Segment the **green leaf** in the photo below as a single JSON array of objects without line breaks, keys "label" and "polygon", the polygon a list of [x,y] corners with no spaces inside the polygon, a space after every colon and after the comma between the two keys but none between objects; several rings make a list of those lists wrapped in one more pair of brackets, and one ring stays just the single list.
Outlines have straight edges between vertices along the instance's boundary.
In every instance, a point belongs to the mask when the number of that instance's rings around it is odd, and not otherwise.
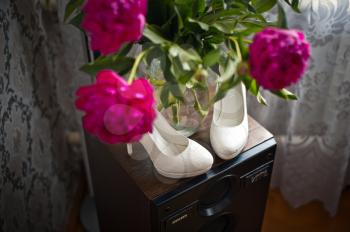
[{"label": "green leaf", "polygon": [[212,7],[213,11],[216,11],[220,9],[224,9],[226,4],[225,5],[225,1],[223,0],[211,0],[211,9]]},{"label": "green leaf", "polygon": [[170,68],[172,73],[178,82],[182,84],[185,84],[190,80],[194,73],[189,66],[184,66],[184,63],[181,62],[177,56],[176,58],[169,59],[171,60],[171,68]]},{"label": "green leaf", "polygon": [[212,103],[213,103],[220,100],[225,97],[226,94],[228,90],[229,90],[236,85],[241,81],[241,78],[234,75],[232,75],[231,78],[220,84],[218,89],[213,99],[212,98]]},{"label": "green leaf", "polygon": [[274,94],[283,99],[288,100],[296,100],[298,99],[296,95],[295,95],[291,92],[286,89],[282,89],[280,90],[270,91]]},{"label": "green leaf", "polygon": [[173,44],[169,49],[169,55],[172,57],[179,57],[180,61],[186,63],[191,61],[192,62],[199,63],[203,60],[201,58],[195,50],[191,49],[184,49],[178,45],[177,44]]},{"label": "green leaf", "polygon": [[119,73],[117,74],[123,75],[129,72],[131,69],[134,62],[134,59],[129,57],[107,56],[109,57],[100,57],[93,62],[84,65],[79,69],[82,71],[94,76],[99,71],[105,69],[110,69],[114,70]]},{"label": "green leaf", "polygon": [[292,0],[291,6],[294,11],[298,13],[301,13],[299,9],[299,0]]},{"label": "green leaf", "polygon": [[197,15],[202,15],[200,14],[204,13],[206,5],[206,4],[205,0],[194,0],[193,5],[193,10],[192,10],[194,15],[199,14]]},{"label": "green leaf", "polygon": [[177,103],[172,105],[171,107],[172,113],[172,120],[175,125],[178,125],[180,121],[179,114],[179,104],[177,101]]},{"label": "green leaf", "polygon": [[237,62],[231,59],[226,59],[223,67],[223,71],[224,72],[220,73],[220,80],[218,81],[224,82],[232,78],[232,77],[235,72],[236,66],[237,66]]},{"label": "green leaf", "polygon": [[300,13],[301,13],[299,9],[299,0],[292,0],[292,8],[295,12]]},{"label": "green leaf", "polygon": [[205,42],[209,44],[219,44],[223,43],[225,39],[225,35],[224,34],[220,32],[219,34],[210,33],[210,35],[208,35],[208,36],[204,38]]},{"label": "green leaf", "polygon": [[247,0],[237,0],[232,3],[231,2],[232,7],[241,8],[246,9],[253,13],[256,13],[256,11],[254,7],[249,3],[253,1]]},{"label": "green leaf", "polygon": [[259,88],[260,88],[255,79],[254,79],[247,75],[242,75],[241,78],[243,82],[246,87],[246,88],[252,95],[256,96],[256,98],[259,103],[264,105],[267,106],[267,102],[266,100],[261,94],[259,90]]},{"label": "green leaf", "polygon": [[259,86],[257,84],[256,80],[254,79],[253,78],[251,82],[248,90],[253,94],[256,96],[258,95],[259,91]]},{"label": "green leaf", "polygon": [[151,78],[150,80],[149,78],[150,83],[154,86],[157,87],[161,87],[165,85],[166,81],[161,79],[155,79]]},{"label": "green leaf", "polygon": [[268,23],[267,22],[264,16],[261,14],[253,13],[255,14],[251,13],[249,13],[244,15],[239,19],[244,20],[254,19],[264,23]]},{"label": "green leaf", "polygon": [[208,88],[207,84],[205,80],[201,80],[201,78],[199,81],[194,78],[190,79],[186,84],[186,88],[190,89],[207,90]]},{"label": "green leaf", "polygon": [[299,0],[290,0],[292,1],[288,0],[285,0],[286,3],[290,6],[291,6],[294,11],[298,13],[301,13],[299,9]]},{"label": "green leaf", "polygon": [[190,18],[188,18],[188,22],[193,23],[198,25],[202,30],[207,31],[209,30],[209,25],[203,22]]},{"label": "green leaf", "polygon": [[162,50],[160,46],[154,46],[153,49],[152,49],[147,53],[145,57],[145,62],[146,60],[147,65],[151,65],[152,61],[155,59],[157,59],[161,61],[161,59],[164,59],[165,55],[164,51]]},{"label": "green leaf", "polygon": [[249,26],[251,27],[247,27],[242,30],[237,30],[240,34],[241,36],[246,37],[258,32],[262,30],[262,28],[261,27]]},{"label": "green leaf", "polygon": [[270,24],[268,23],[256,21],[250,20],[252,21],[247,20],[243,20],[239,22],[239,23],[247,28],[249,28],[254,27],[262,29],[263,28],[267,26],[268,25]]},{"label": "green leaf", "polygon": [[234,33],[234,31],[236,27],[238,21],[236,20],[228,19],[230,20],[223,20],[217,21],[211,25],[213,27],[222,32],[227,33],[225,34],[230,34]]},{"label": "green leaf", "polygon": [[220,56],[221,54],[220,49],[216,49],[214,50],[213,50],[206,54],[203,58],[203,65],[207,67],[210,67],[219,62]]},{"label": "green leaf", "polygon": [[279,3],[278,5],[278,16],[276,24],[277,27],[284,28],[288,28],[288,26],[285,12],[283,8]]},{"label": "green leaf", "polygon": [[192,5],[192,0],[174,0],[175,4],[178,5]]},{"label": "green leaf", "polygon": [[258,102],[263,105],[267,106],[267,102],[265,98],[261,95],[260,91],[259,90],[256,96]]},{"label": "green leaf", "polygon": [[84,2],[84,0],[70,0],[66,6],[65,10],[64,21],[66,22],[68,18],[72,15],[75,10],[81,6]]},{"label": "green leaf", "polygon": [[171,104],[169,102],[169,98],[170,92],[169,85],[166,83],[161,90],[160,95],[160,99],[162,104],[164,108],[168,108]]},{"label": "green leaf", "polygon": [[156,29],[156,28],[150,25],[146,25],[145,29],[144,30],[143,35],[147,38],[152,42],[156,44],[159,44],[170,43],[169,41],[162,37],[162,35]]},{"label": "green leaf", "polygon": [[243,14],[242,10],[238,9],[227,9],[229,10],[224,10],[218,11],[214,13],[209,14],[206,16],[202,17],[201,21],[205,22],[206,23],[213,23],[219,19],[226,18],[235,18],[238,16]]},{"label": "green leaf", "polygon": [[174,104],[176,104],[177,100],[172,96],[171,91],[171,84],[166,82],[163,87],[161,87],[159,96],[160,98],[161,103],[164,108],[167,108],[173,105]]},{"label": "green leaf", "polygon": [[175,6],[174,9],[177,15],[178,28],[179,32],[184,26],[184,23],[181,15],[178,8]]},{"label": "green leaf", "polygon": [[127,55],[130,51],[133,46],[133,43],[127,43],[129,44],[124,44],[119,50],[117,54],[119,57],[122,57]]},{"label": "green leaf", "polygon": [[170,91],[175,98],[182,102],[184,101],[184,97],[183,92],[182,92],[179,84],[175,82],[171,82],[173,83],[170,83],[169,87]]},{"label": "green leaf", "polygon": [[262,13],[267,11],[271,9],[277,4],[277,0],[257,0],[253,1],[253,6],[254,6],[257,13]]},{"label": "green leaf", "polygon": [[183,27],[179,25],[182,24],[182,26],[186,18],[194,16],[193,15],[193,0],[174,0],[175,4],[173,7],[175,11],[178,16],[178,29],[182,29]]},{"label": "green leaf", "polygon": [[175,98],[181,101],[185,100],[184,99],[184,97],[180,87],[176,79],[171,70],[171,62],[169,58],[167,60],[166,58],[165,70],[163,70],[164,74],[164,77],[168,83],[167,84],[170,91]]},{"label": "green leaf", "polygon": [[80,13],[73,17],[69,22],[69,24],[71,24],[78,28],[78,29],[82,30],[81,25],[80,27],[83,18],[83,14],[81,11]]},{"label": "green leaf", "polygon": [[259,93],[259,87],[255,79],[251,78],[249,75],[244,75],[241,77],[243,82],[246,87],[246,88],[249,92],[255,96],[257,96]]},{"label": "green leaf", "polygon": [[240,51],[243,58],[245,60],[247,59],[249,54],[249,50],[246,44],[244,43],[243,38],[242,36],[239,36],[237,40],[237,43],[238,41]]}]

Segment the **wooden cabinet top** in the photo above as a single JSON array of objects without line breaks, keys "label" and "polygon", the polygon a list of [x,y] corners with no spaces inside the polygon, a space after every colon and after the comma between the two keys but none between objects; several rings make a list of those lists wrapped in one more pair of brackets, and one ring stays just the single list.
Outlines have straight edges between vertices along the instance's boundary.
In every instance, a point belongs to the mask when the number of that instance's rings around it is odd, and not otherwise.
[{"label": "wooden cabinet top", "polygon": [[[191,182],[202,181],[210,176],[210,171],[206,174],[197,177],[181,179],[169,179],[158,174],[149,158],[147,153],[141,145],[137,143],[133,145],[134,154],[131,158],[127,153],[125,144],[108,145],[100,143],[97,139],[87,135],[88,150],[89,154],[93,153],[95,155],[101,156],[111,160],[108,162],[115,162],[117,168],[122,168],[144,194],[147,198],[151,200],[163,194],[174,190],[181,185],[191,181]],[[238,162],[240,156],[256,146],[274,137],[273,135],[253,119],[250,116],[248,121],[249,127],[249,137],[246,145],[241,154],[232,160],[226,161],[222,160],[216,156],[210,145],[209,136],[209,129],[210,123],[204,123],[201,129],[193,136],[191,138],[197,141],[209,150],[215,158],[213,168],[220,166],[227,162]],[[123,186],[120,186],[120,191],[123,191]],[[99,168],[104,168],[101,165]],[[118,181],[117,176],[115,181]]]}]

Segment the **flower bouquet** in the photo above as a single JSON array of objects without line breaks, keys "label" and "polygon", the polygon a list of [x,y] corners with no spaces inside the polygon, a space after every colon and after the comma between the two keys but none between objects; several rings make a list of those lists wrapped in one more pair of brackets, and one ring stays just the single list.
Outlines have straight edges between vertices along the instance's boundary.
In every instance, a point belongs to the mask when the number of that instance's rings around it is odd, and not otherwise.
[{"label": "flower bouquet", "polygon": [[[243,83],[246,90],[255,96],[260,103],[267,105],[266,101],[260,92],[261,88],[266,89],[277,96],[287,100],[296,100],[296,96],[284,88],[299,81],[306,68],[310,53],[310,48],[302,32],[287,29],[284,7],[289,7],[298,12],[299,0],[220,0],[71,0],[66,7],[65,19],[83,30],[86,34],[95,59],[80,68],[86,73],[96,76],[96,83],[82,87],[77,92],[76,108],[86,112],[83,122],[85,129],[107,143],[127,143],[139,141],[145,133],[152,132],[152,126],[157,114],[155,107],[160,111],[170,109],[174,128],[180,123],[182,115],[181,107],[187,106],[192,109],[202,118],[206,117],[211,107],[226,96],[228,92]],[[278,14],[276,22],[271,22],[266,19],[265,13],[275,7]]]}]

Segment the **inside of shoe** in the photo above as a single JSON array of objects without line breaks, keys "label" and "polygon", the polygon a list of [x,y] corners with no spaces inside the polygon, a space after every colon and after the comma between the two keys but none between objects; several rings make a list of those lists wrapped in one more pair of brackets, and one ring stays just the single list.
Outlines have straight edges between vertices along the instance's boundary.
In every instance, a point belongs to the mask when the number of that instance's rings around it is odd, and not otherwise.
[{"label": "inside of shoe", "polygon": [[236,126],[242,123],[242,122],[244,118],[244,100],[242,90],[242,85],[237,85],[237,86],[230,90],[228,92],[224,98],[214,104],[214,110],[213,115],[214,123],[219,126],[230,127]]},{"label": "inside of shoe", "polygon": [[166,140],[158,130],[157,128],[153,128],[153,133],[151,134],[149,134],[153,141],[155,146],[157,146],[160,151],[164,154],[169,156],[173,156],[177,155],[181,153],[185,150],[187,146],[184,144],[176,144]]}]

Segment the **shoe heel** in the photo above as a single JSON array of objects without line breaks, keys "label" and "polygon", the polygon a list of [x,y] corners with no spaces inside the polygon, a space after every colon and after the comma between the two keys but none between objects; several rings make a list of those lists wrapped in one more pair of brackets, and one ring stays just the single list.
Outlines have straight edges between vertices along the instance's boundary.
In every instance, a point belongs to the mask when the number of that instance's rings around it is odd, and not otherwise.
[{"label": "shoe heel", "polygon": [[132,156],[133,152],[133,149],[132,144],[128,143],[127,146],[127,152],[129,156]]}]

